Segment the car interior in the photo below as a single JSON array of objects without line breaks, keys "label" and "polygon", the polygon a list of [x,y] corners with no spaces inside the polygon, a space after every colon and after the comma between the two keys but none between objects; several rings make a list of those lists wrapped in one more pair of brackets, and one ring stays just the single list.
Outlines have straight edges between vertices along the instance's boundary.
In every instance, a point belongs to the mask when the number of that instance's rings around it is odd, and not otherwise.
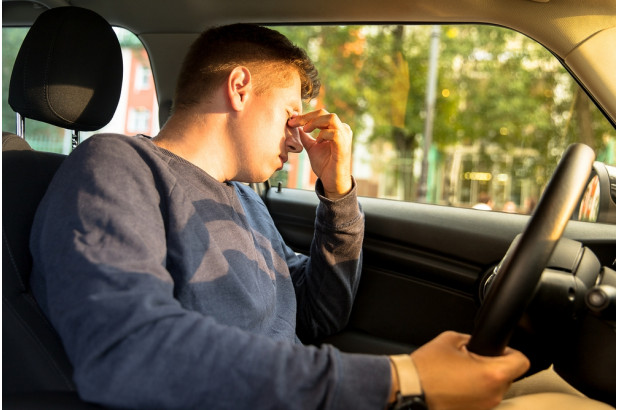
[{"label": "car interior", "polygon": [[[113,27],[122,27],[136,34],[148,52],[159,104],[158,123],[164,124],[170,112],[176,78],[182,58],[192,40],[208,25],[248,22],[272,25],[321,25],[391,23],[480,23],[510,28],[542,44],[564,65],[615,130],[615,5],[613,1],[547,0],[438,0],[433,2],[394,0],[379,3],[371,1],[323,1],[294,4],[282,1],[257,2],[175,1],[69,0],[3,1],[3,27],[29,27],[11,75],[7,102],[18,115],[16,130],[3,129],[2,179],[3,285],[3,406],[10,408],[98,408],[80,400],[72,379],[72,367],[58,335],[40,310],[28,287],[32,262],[29,240],[34,213],[54,174],[67,155],[36,150],[28,144],[28,128],[21,119],[26,118],[69,129],[73,148],[81,141],[81,133],[99,130],[111,121],[120,100],[123,70],[120,45]],[[366,197],[359,198],[366,217],[363,277],[347,329],[324,340],[309,341],[314,344],[330,343],[344,351],[377,354],[408,353],[447,329],[473,334],[477,350],[492,355],[507,345],[523,350],[533,363],[529,374],[553,366],[564,379],[588,396],[615,406],[615,266],[616,262],[615,171],[594,162],[594,152],[581,143],[568,148],[533,215],[479,212],[471,209]],[[255,185],[286,242],[296,253],[309,251],[318,200],[313,192],[264,183]],[[601,216],[607,223],[572,220],[593,177],[601,180]]]}]

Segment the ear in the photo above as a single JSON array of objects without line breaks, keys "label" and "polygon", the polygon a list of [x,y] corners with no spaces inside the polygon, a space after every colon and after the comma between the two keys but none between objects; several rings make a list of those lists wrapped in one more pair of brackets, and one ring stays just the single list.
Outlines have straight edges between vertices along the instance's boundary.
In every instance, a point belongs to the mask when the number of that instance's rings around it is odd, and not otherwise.
[{"label": "ear", "polygon": [[248,99],[252,86],[250,70],[243,66],[239,66],[234,68],[228,76],[227,89],[229,100],[232,107],[235,111],[241,111]]}]

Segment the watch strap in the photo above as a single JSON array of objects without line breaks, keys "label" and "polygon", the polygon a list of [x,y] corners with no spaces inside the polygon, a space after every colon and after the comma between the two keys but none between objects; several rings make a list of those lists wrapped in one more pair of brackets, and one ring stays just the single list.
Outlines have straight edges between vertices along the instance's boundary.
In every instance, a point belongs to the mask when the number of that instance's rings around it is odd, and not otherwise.
[{"label": "watch strap", "polygon": [[413,361],[409,355],[404,354],[402,355],[395,355],[389,357],[395,369],[397,379],[399,388],[396,394],[396,400],[389,409],[402,410],[425,410],[427,407],[423,391],[417,370]]},{"label": "watch strap", "polygon": [[417,369],[411,357],[406,354],[401,355],[394,355],[389,357],[395,368],[399,385],[399,390],[402,396],[415,396],[420,395],[423,393]]}]

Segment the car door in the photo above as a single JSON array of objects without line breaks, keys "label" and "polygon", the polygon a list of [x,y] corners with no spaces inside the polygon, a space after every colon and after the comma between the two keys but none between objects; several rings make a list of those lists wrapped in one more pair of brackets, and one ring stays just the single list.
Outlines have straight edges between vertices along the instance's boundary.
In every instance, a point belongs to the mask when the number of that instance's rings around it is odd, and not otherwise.
[{"label": "car door", "polygon": [[[468,333],[472,331],[480,299],[480,280],[501,260],[515,236],[523,230],[529,219],[527,215],[510,214],[370,198],[360,198],[366,221],[363,255],[363,268],[362,279],[347,330],[327,340],[346,351],[374,353],[393,353],[410,351],[445,330],[454,330]],[[306,252],[311,243],[317,200],[314,192],[273,187],[264,193],[266,204],[285,240],[298,252]],[[615,262],[615,226],[575,221],[570,221],[564,236],[581,242],[595,251],[600,261],[609,266]]]},{"label": "car door", "polygon": [[[324,74],[326,92],[342,95],[346,90],[328,82],[348,77],[356,86],[359,94],[368,98],[367,107],[374,102],[390,106],[389,120],[382,119],[380,109],[357,110],[358,117],[343,118],[364,135],[354,140],[354,155],[366,157],[366,166],[354,166],[366,223],[363,251],[363,275],[349,323],[346,330],[326,340],[346,351],[376,353],[408,352],[446,330],[472,333],[480,300],[481,282],[502,259],[516,235],[522,232],[529,220],[532,203],[538,199],[562,151],[571,142],[569,136],[585,124],[570,119],[561,124],[552,123],[548,113],[534,112],[541,102],[555,102],[557,112],[568,113],[572,103],[583,103],[583,90],[564,83],[569,76],[556,60],[557,67],[541,76],[536,66],[550,63],[552,56],[544,48],[521,35],[501,28],[483,26],[342,27],[313,30],[312,39],[343,38],[340,49],[352,49],[348,57],[321,67],[319,54],[319,72]],[[271,186],[261,194],[285,241],[297,252],[306,253],[311,243],[317,198],[312,189],[313,177],[301,156],[284,172],[271,178]],[[570,221],[564,236],[584,243],[594,251],[603,265],[615,268],[615,224]],[[615,129],[589,100],[588,114],[599,115],[589,122],[599,156],[608,148],[604,141],[615,140]],[[434,144],[425,150],[422,135],[429,132],[428,122],[407,116],[429,116],[428,81],[435,81]],[[385,145],[399,146],[399,134],[414,133],[411,158],[395,157]],[[386,73],[384,94],[392,94],[391,99],[384,100],[363,86],[383,87],[382,82],[364,82],[354,76],[376,78],[378,72]],[[432,65],[429,60],[435,33],[444,44],[437,49],[446,56],[437,58],[437,79],[427,73]],[[483,191],[489,191],[497,198],[492,211],[475,209]],[[413,35],[426,38],[426,52],[416,56],[406,44]],[[342,117],[355,110],[346,104],[345,97],[330,100],[324,95],[318,103],[342,108]],[[440,194],[415,197],[425,176],[429,182],[427,189]],[[369,169],[389,169],[393,174],[375,177]],[[570,128],[560,140],[554,133],[558,126]],[[403,47],[398,53],[382,46],[385,42]],[[347,61],[354,73],[338,71],[332,66],[345,66]],[[412,175],[405,175],[399,165],[403,163],[412,168]],[[515,69],[512,77],[497,72],[508,67]],[[289,28],[287,35],[296,36],[303,45],[303,36]],[[383,123],[400,120],[387,133]],[[513,68],[524,59],[530,59],[529,67]],[[397,68],[386,66],[379,60],[384,57]],[[406,74],[399,80],[391,80],[399,71]],[[425,66],[415,77],[416,63]],[[378,134],[390,136],[377,144]],[[524,85],[505,85],[509,79]],[[453,94],[469,94],[468,101]],[[531,55],[524,55],[521,48],[531,50]],[[479,94],[475,88],[490,88]],[[412,95],[415,89],[420,90],[421,96]],[[538,138],[543,143],[527,143]],[[615,155],[607,160],[615,165]],[[424,174],[415,168],[426,167]],[[466,105],[465,113],[456,113]],[[417,81],[423,79],[422,84],[406,83]]]}]

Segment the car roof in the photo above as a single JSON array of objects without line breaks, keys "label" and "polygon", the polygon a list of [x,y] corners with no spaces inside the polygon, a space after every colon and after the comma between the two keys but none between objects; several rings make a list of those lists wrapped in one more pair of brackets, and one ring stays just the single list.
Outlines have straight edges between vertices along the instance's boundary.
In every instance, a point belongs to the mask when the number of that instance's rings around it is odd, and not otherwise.
[{"label": "car roof", "polygon": [[113,25],[123,27],[135,33],[142,40],[150,54],[160,101],[171,100],[175,81],[164,80],[162,76],[176,78],[181,58],[196,35],[208,26],[239,22],[248,22],[265,24],[412,23],[486,23],[514,29],[539,42],[556,55],[578,79],[615,125],[616,88],[615,83],[615,41],[616,9],[615,0],[344,0],[315,0],[303,2],[286,0],[265,0],[259,1],[237,0],[67,0],[3,1],[3,26],[30,25],[41,11],[48,8],[72,5],[91,9],[102,15]]}]

